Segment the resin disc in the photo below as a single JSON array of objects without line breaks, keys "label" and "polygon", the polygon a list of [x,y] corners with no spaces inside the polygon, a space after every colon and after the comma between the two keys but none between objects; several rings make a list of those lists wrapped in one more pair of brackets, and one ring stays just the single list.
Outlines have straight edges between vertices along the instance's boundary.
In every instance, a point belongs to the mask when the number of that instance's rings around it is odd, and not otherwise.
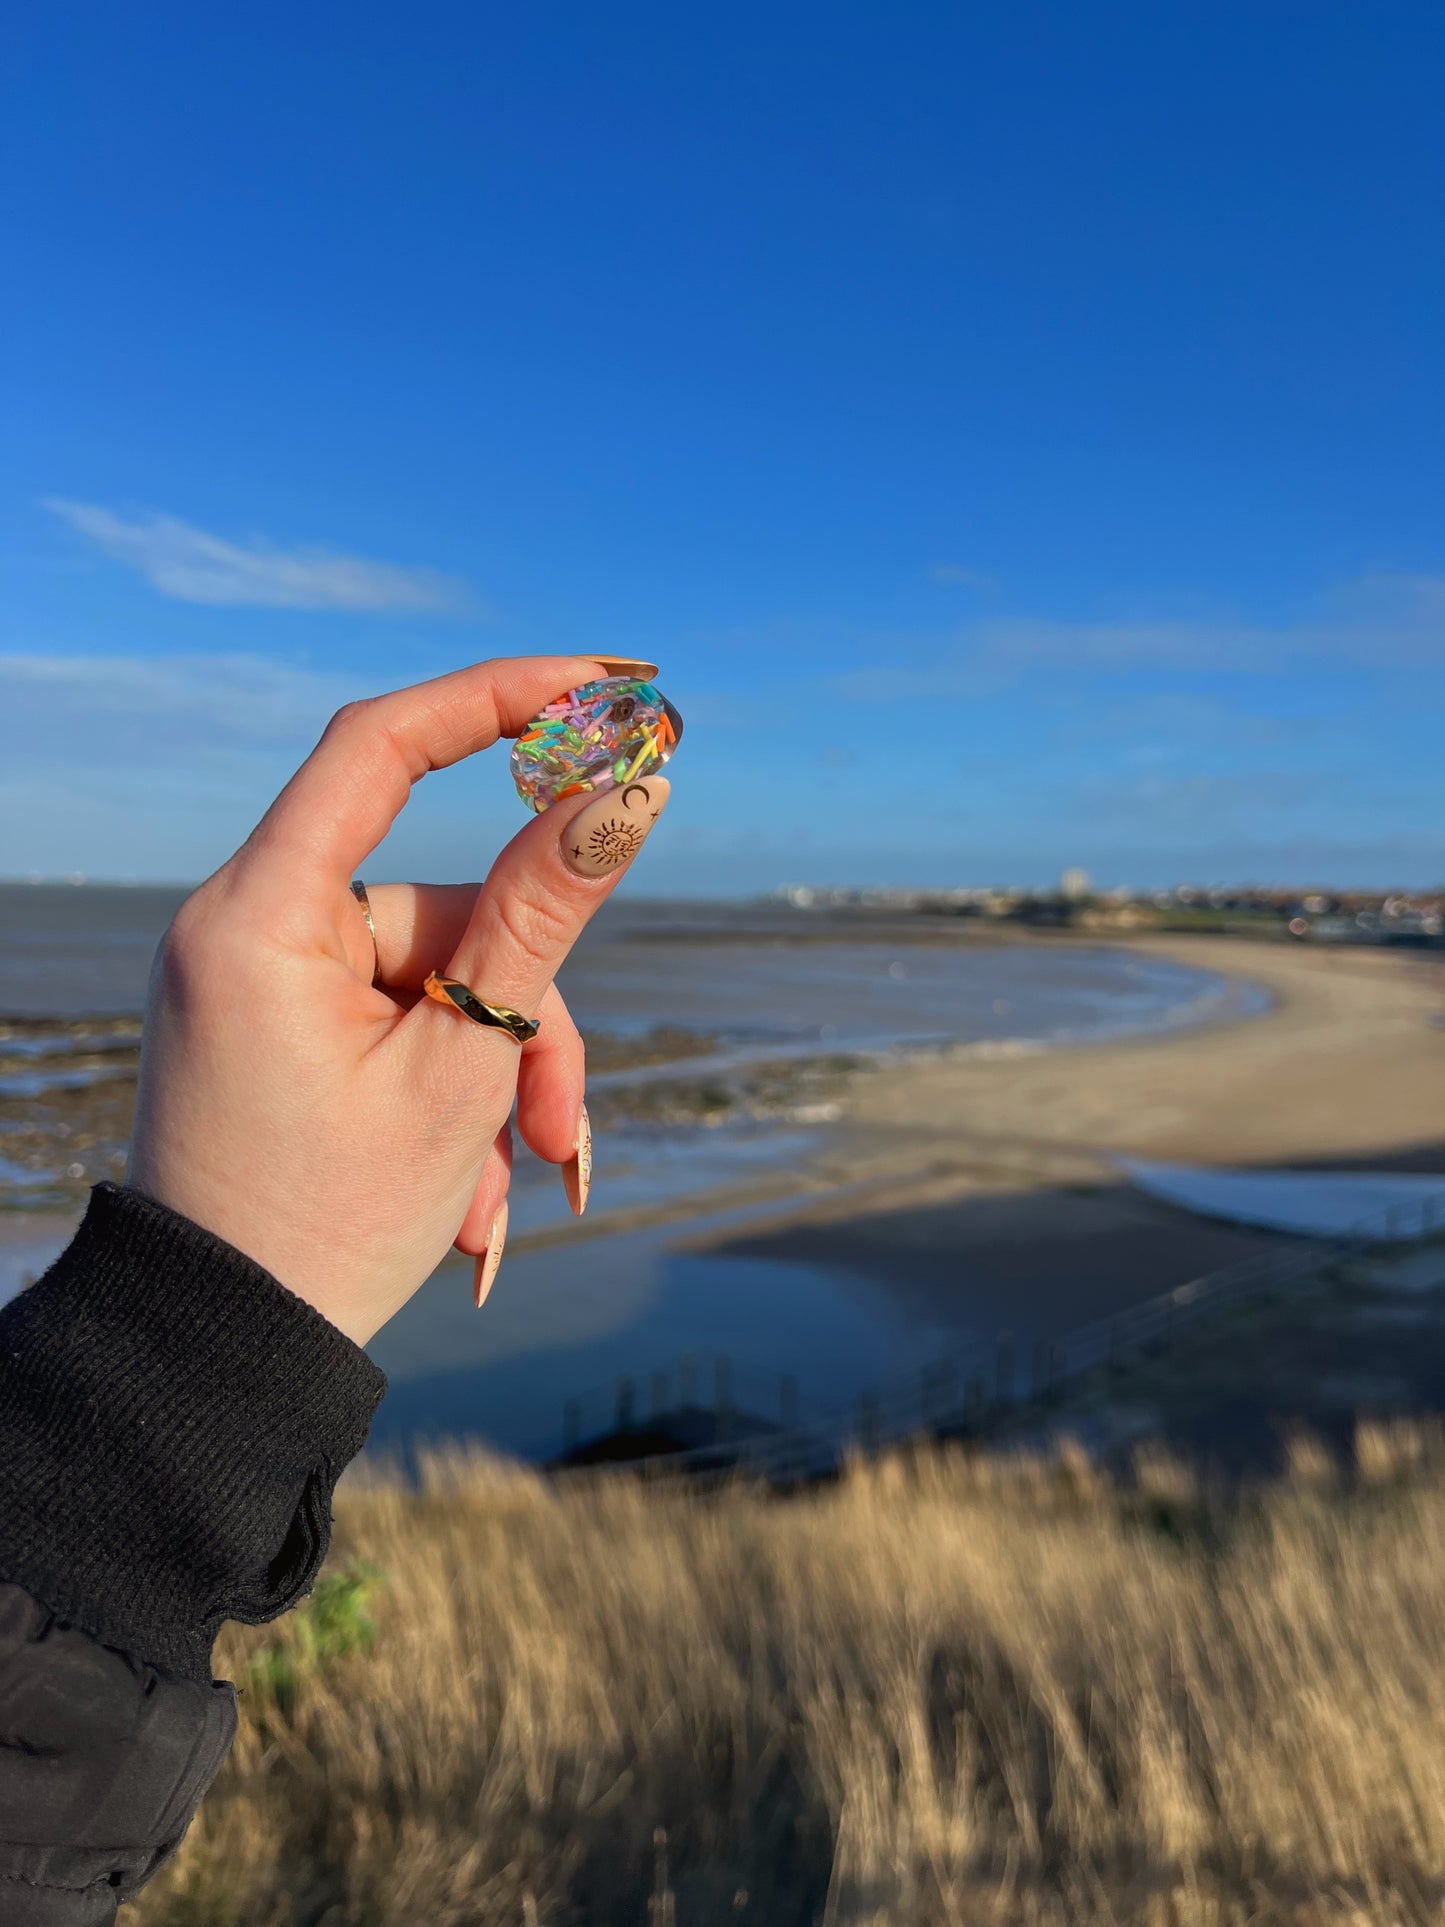
[{"label": "resin disc", "polygon": [[650,681],[619,675],[585,684],[558,698],[533,719],[513,746],[511,767],[518,794],[538,813],[564,796],[587,792],[601,792],[648,775],[670,760],[684,729],[680,714]]}]

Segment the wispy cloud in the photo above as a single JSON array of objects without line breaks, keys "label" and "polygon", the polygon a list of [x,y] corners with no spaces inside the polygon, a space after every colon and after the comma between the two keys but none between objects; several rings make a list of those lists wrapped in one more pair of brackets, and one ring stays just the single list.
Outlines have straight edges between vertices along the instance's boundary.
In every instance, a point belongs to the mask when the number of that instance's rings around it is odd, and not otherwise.
[{"label": "wispy cloud", "polygon": [[0,653],[0,713],[6,721],[6,752],[0,760],[0,875],[88,873],[124,877],[180,878],[204,876],[239,845],[341,702],[367,692],[353,680],[250,654],[150,658]]},{"label": "wispy cloud", "polygon": [[1315,664],[1347,664],[1371,668],[1445,663],[1445,577],[1377,574],[1333,589],[1296,621],[1272,625],[1225,621],[1164,620],[1120,622],[997,621],[982,627],[977,638],[981,657],[994,664],[1076,666],[1105,671],[1155,667],[1168,670],[1270,674]]},{"label": "wispy cloud", "polygon": [[[173,879],[205,876],[239,846],[343,702],[376,692],[367,670],[328,671],[252,653],[150,657],[0,652],[0,714],[5,720],[5,749],[0,758],[0,877],[84,872],[94,876]],[[382,872],[469,875],[476,870],[479,837],[503,842],[521,822],[504,751],[500,749],[419,788],[379,862]]]},{"label": "wispy cloud", "polygon": [[169,515],[154,513],[127,519],[108,507],[52,496],[43,505],[111,558],[137,571],[161,593],[176,600],[199,604],[376,613],[402,612],[459,615],[474,611],[468,586],[458,578],[428,569],[402,566],[320,549],[284,549],[258,537],[246,543],[227,540]]},{"label": "wispy cloud", "polygon": [[930,580],[942,586],[967,588],[983,594],[998,594],[1001,590],[1002,584],[999,578],[982,570],[954,563],[943,562],[934,564],[930,570]]},{"label": "wispy cloud", "polygon": [[845,699],[913,701],[947,684],[955,693],[973,696],[1001,693],[1043,670],[1056,680],[1080,676],[1095,690],[1109,679],[1146,673],[1254,677],[1345,668],[1369,671],[1439,669],[1445,666],[1445,576],[1381,574],[1346,584],[1321,597],[1296,620],[1273,624],[1168,617],[1119,621],[990,616],[963,621],[945,632],[886,635],[875,639],[875,653],[892,665],[883,689],[874,670],[847,670],[832,678],[831,687]]},{"label": "wispy cloud", "polygon": [[134,764],[150,769],[207,759],[219,749],[247,751],[305,747],[342,703],[364,692],[347,679],[251,654],[162,657],[13,654],[0,654],[0,706],[7,718],[8,759],[63,767]]}]

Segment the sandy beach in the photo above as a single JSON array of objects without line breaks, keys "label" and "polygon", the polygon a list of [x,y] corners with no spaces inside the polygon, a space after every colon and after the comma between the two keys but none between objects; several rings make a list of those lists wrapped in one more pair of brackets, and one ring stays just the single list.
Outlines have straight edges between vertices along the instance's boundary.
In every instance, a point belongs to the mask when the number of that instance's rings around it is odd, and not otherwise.
[{"label": "sandy beach", "polygon": [[1007,1327],[1026,1302],[1030,1329],[1051,1332],[1103,1317],[1281,1241],[1272,1235],[1204,1221],[1147,1198],[1121,1177],[1115,1159],[1128,1154],[1199,1164],[1445,1171],[1445,969],[1439,959],[1414,953],[1239,944],[1226,938],[1130,944],[1266,987],[1273,1001],[1266,1013],[1245,1020],[1022,1057],[995,1059],[967,1053],[853,1074],[840,1098],[843,1114],[834,1140],[799,1178],[812,1192],[709,1249],[845,1271],[925,1318],[943,1318],[963,1298],[974,1315]]},{"label": "sandy beach", "polygon": [[1181,1161],[1264,1164],[1346,1162],[1438,1169],[1445,1160],[1445,1027],[1445,961],[1428,953],[1277,945],[1197,938],[1132,943],[1127,948],[1263,985],[1275,1000],[1268,1014],[1248,1021],[1007,1062],[956,1061],[919,1067],[889,1087],[860,1086],[852,1109],[883,1135],[926,1129],[948,1139],[1015,1139],[1040,1145],[1126,1151]]},{"label": "sandy beach", "polygon": [[[1078,1187],[1115,1180],[1117,1158],[1132,1155],[1186,1163],[1445,1171],[1445,958],[1420,952],[1328,949],[1199,938],[1131,941],[1118,949],[1194,966],[1269,992],[1269,1004],[1259,1014],[1031,1053],[965,1048],[829,1070],[825,1086],[829,1126],[811,1157],[709,1196],[709,1202],[742,1205],[782,1194],[794,1200],[778,1222],[848,1217],[860,1192],[892,1189],[896,1199],[945,1196],[956,1185],[1010,1189],[1056,1182]],[[598,1146],[602,1175],[587,1221],[530,1234],[536,1245],[689,1215],[693,1200],[608,1212],[604,1142]]]}]

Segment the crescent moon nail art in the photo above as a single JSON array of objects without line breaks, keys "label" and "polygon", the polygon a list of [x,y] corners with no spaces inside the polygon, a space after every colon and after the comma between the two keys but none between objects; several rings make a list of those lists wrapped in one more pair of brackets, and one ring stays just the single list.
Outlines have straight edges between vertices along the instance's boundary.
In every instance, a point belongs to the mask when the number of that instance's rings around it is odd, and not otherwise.
[{"label": "crescent moon nail art", "polygon": [[571,821],[562,838],[563,859],[576,874],[587,877],[604,877],[623,867],[635,856],[667,803],[671,786],[664,777],[649,777],[647,781],[628,784],[623,789],[596,798]]}]

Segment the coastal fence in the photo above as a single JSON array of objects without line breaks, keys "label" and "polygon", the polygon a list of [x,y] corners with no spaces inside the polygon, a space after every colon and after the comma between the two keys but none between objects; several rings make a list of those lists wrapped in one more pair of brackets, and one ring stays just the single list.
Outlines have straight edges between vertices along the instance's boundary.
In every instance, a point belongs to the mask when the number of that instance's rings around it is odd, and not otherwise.
[{"label": "coastal fence", "polygon": [[800,1422],[729,1441],[720,1435],[707,1445],[632,1462],[631,1469],[652,1478],[744,1475],[785,1486],[830,1474],[851,1456],[924,1434],[980,1433],[996,1425],[1047,1410],[1073,1389],[1155,1351],[1166,1351],[1188,1328],[1234,1306],[1307,1284],[1334,1266],[1382,1247],[1445,1237],[1444,1193],[1394,1202],[1338,1235],[1258,1253],[1173,1288],[1146,1302],[1034,1345],[1028,1383],[1017,1383],[1013,1335],[1001,1331],[992,1348],[975,1344],[847,1401],[813,1410]]},{"label": "coastal fence", "polygon": [[609,1436],[616,1437],[674,1426],[689,1417],[710,1420],[716,1438],[762,1426],[781,1433],[796,1430],[806,1417],[795,1372],[739,1371],[730,1355],[686,1355],[642,1371],[623,1374],[567,1399],[563,1409],[562,1450],[564,1458],[585,1444]]}]

